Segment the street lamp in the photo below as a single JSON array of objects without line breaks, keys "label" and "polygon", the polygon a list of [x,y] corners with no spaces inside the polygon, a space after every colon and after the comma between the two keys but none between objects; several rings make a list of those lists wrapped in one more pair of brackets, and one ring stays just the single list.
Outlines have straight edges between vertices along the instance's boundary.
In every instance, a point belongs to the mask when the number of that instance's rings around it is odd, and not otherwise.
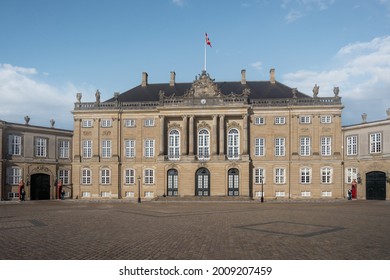
[{"label": "street lamp", "polygon": [[141,178],[139,175],[137,179],[138,179],[138,203],[141,203],[141,197],[140,182]]},{"label": "street lamp", "polygon": [[264,194],[263,179],[265,177],[262,176],[260,177],[262,188],[261,203],[265,202],[264,201]]}]

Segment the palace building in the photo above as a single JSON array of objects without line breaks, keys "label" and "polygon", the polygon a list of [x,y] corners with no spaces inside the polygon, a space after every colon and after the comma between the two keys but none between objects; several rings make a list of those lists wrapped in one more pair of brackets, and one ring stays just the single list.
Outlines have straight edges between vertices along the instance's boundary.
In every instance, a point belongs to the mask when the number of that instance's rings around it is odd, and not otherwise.
[{"label": "palace building", "polygon": [[318,198],[343,198],[345,194],[344,180],[343,143],[341,116],[343,107],[337,86],[328,98],[318,96],[319,89],[316,85],[311,96],[278,82],[275,77],[275,70],[271,68],[269,81],[247,81],[245,69],[241,71],[241,80],[234,82],[217,82],[205,71],[198,75],[192,83],[176,83],[175,73],[171,71],[169,83],[149,84],[147,73],[143,73],[141,84],[121,94],[115,93],[113,98],[102,102],[98,90],[94,102],[82,102],[82,93],[78,94],[74,109],[73,162],[72,166],[73,198],[85,199],[98,198],[151,199],[164,196],[183,197],[230,197],[275,199]]}]

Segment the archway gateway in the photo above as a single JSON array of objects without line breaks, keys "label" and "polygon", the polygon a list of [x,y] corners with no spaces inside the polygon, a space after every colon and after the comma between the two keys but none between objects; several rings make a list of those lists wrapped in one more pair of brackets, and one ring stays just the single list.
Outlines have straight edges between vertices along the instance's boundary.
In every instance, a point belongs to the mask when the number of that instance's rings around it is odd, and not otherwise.
[{"label": "archway gateway", "polygon": [[386,198],[386,173],[378,171],[374,171],[366,174],[366,199],[369,200],[385,200]]},{"label": "archway gateway", "polygon": [[45,174],[41,173],[39,173],[31,175],[31,179],[30,198],[32,200],[49,200],[50,198],[50,175]]}]

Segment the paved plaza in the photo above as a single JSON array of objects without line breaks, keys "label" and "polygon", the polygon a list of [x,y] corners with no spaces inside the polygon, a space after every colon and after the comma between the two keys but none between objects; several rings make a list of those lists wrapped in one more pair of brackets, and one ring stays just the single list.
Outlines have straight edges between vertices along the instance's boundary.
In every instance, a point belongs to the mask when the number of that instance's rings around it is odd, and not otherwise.
[{"label": "paved plaza", "polygon": [[87,259],[174,260],[211,260],[216,259],[243,260],[268,259],[272,260],[351,259],[390,259],[390,201],[349,201],[345,200],[321,202],[243,202],[144,202],[140,204],[126,201],[117,201],[91,202],[74,200],[55,201],[0,202],[0,259],[12,260],[33,259],[74,259],[78,260]]}]

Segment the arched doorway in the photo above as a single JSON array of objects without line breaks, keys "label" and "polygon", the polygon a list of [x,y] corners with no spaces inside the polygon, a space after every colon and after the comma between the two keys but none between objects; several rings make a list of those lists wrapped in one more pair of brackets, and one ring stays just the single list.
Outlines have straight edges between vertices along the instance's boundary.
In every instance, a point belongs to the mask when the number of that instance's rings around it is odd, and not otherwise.
[{"label": "arched doorway", "polygon": [[378,171],[374,171],[366,174],[366,199],[369,200],[385,200],[386,198],[386,173]]},{"label": "arched doorway", "polygon": [[239,170],[235,168],[233,168],[228,170],[228,196],[238,196],[239,194]]},{"label": "arched doorway", "polygon": [[177,196],[178,194],[178,171],[175,169],[172,169],[168,170],[168,174],[167,191],[167,195],[170,196]]},{"label": "arched doorway", "polygon": [[31,175],[31,187],[30,196],[31,200],[49,200],[50,198],[50,175],[45,174],[41,173],[37,173],[39,174],[35,174]]},{"label": "arched doorway", "polygon": [[205,168],[201,168],[197,170],[196,174],[195,183],[196,181],[195,191],[195,195],[198,196],[210,196],[210,172]]}]

